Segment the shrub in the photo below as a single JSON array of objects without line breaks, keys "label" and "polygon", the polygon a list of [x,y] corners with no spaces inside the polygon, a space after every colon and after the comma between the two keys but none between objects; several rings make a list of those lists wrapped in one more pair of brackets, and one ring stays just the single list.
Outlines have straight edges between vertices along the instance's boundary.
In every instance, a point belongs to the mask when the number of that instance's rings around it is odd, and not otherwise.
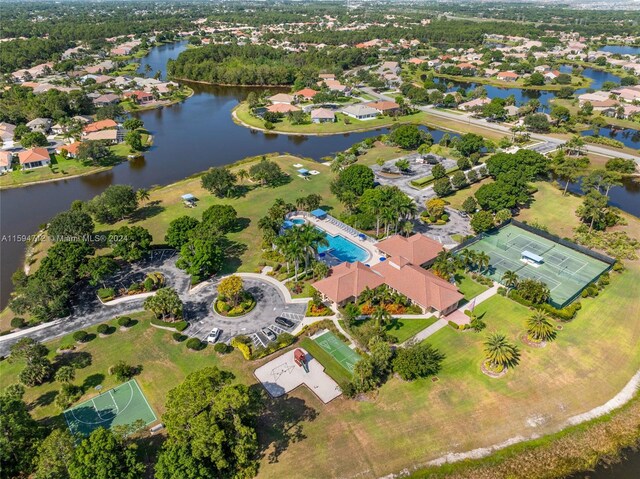
[{"label": "shrub", "polygon": [[130,293],[138,293],[144,290],[144,285],[141,283],[136,283],[134,282],[129,286],[128,291]]},{"label": "shrub", "polygon": [[26,327],[27,323],[25,319],[21,317],[15,317],[11,319],[11,323],[10,323],[12,328],[21,328]]},{"label": "shrub", "polygon": [[200,339],[196,338],[189,338],[186,343],[186,347],[191,350],[198,351],[204,349],[207,343],[203,343]]},{"label": "shrub", "polygon": [[81,331],[76,331],[72,336],[75,341],[79,342],[83,342],[87,340],[88,334],[86,331],[80,330]]},{"label": "shrub", "polygon": [[269,343],[267,347],[258,349],[251,354],[251,359],[259,359],[271,354],[276,351],[286,347],[292,344],[295,340],[295,336],[288,333],[281,333],[275,342]]},{"label": "shrub", "polygon": [[231,341],[231,346],[236,348],[242,353],[244,358],[247,360],[251,359],[251,348],[249,344],[248,345],[249,339],[245,336],[240,335],[235,337]]},{"label": "shrub", "polygon": [[232,347],[224,343],[216,343],[214,346],[214,351],[217,353],[222,354],[226,354],[232,351]]},{"label": "shrub", "polygon": [[55,399],[55,404],[62,410],[66,409],[79,399],[82,395],[82,389],[76,385],[70,384],[63,384],[60,391]]},{"label": "shrub", "polygon": [[116,293],[114,288],[100,288],[97,292],[98,297],[103,301],[108,301],[114,298],[115,298]]},{"label": "shrub", "polygon": [[155,288],[154,287],[155,284],[151,278],[147,277],[144,281],[143,286],[144,284],[144,290],[147,291],[151,291]]},{"label": "shrub", "polygon": [[174,332],[172,335],[173,340],[177,342],[181,342],[185,340],[187,338],[179,332]]},{"label": "shrub", "polygon": [[124,327],[129,327],[131,326],[133,322],[131,318],[126,316],[122,316],[117,321],[119,326]]},{"label": "shrub", "polygon": [[97,332],[102,335],[107,334],[109,330],[109,326],[106,324],[100,324],[97,328]]}]

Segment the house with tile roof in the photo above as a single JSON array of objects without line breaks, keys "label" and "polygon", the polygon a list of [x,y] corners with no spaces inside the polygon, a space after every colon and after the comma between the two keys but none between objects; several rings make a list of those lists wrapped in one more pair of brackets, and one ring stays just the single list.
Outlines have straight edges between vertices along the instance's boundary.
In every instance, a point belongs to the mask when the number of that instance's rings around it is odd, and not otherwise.
[{"label": "house with tile roof", "polygon": [[37,147],[22,151],[18,155],[20,165],[25,170],[48,166],[51,164],[51,159],[49,153],[46,148],[41,147]]}]

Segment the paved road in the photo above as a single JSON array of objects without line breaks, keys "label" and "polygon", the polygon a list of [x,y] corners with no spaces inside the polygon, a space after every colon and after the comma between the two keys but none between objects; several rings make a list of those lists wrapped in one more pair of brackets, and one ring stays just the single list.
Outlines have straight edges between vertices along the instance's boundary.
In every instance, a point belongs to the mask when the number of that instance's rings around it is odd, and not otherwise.
[{"label": "paved road", "polygon": [[[259,299],[258,306],[247,317],[231,320],[215,314],[212,308],[213,301],[217,294],[215,279],[192,290],[189,276],[176,266],[177,254],[172,250],[155,250],[143,260],[122,271],[109,282],[109,286],[122,287],[143,279],[148,272],[159,271],[164,274],[166,284],[177,291],[184,305],[184,318],[191,324],[184,334],[204,338],[214,326],[223,329],[222,340],[227,341],[235,335],[255,333],[263,327],[271,327],[276,315],[283,315],[297,323],[302,319],[306,310],[306,302],[290,302],[279,289],[269,282],[253,275],[249,278],[245,278],[245,283],[254,296]],[[19,336],[12,335],[0,337],[0,356],[8,355],[11,346],[22,337],[28,336],[43,342],[51,340],[93,326],[120,316],[142,311],[144,299],[137,299],[106,307],[97,299],[96,289],[83,284],[73,295],[74,301],[73,313],[69,316],[20,333]]]},{"label": "paved road", "polygon": [[[472,118],[470,114],[457,114],[442,110],[437,109],[431,106],[416,106],[416,108],[436,117],[450,121],[463,122],[483,128],[496,131],[510,135],[512,134],[509,128],[500,124],[488,122],[483,119]],[[609,157],[616,157],[635,160],[640,165],[640,156],[617,151],[597,145],[587,144],[584,148],[589,152]],[[532,149],[539,151],[538,148],[546,149],[546,151],[551,151],[565,142],[563,140],[546,135],[532,133],[531,138],[543,143],[547,146],[533,145]],[[365,92],[382,100],[391,101],[395,101],[395,99],[376,92],[372,88],[361,88]]]}]

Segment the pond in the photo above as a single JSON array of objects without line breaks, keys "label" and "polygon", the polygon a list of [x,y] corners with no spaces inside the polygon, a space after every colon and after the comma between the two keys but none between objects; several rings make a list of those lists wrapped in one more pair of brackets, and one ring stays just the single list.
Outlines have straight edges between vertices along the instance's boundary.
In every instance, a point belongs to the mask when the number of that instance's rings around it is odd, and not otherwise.
[{"label": "pond", "polygon": [[625,55],[640,55],[640,46],[614,45],[609,45],[598,48],[598,51],[609,52],[609,53]]}]

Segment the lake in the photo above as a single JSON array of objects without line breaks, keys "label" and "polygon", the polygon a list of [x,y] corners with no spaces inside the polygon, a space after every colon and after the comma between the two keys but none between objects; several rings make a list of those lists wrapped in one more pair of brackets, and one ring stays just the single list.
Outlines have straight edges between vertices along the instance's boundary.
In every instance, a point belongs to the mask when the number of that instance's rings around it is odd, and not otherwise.
[{"label": "lake", "polygon": [[598,48],[598,51],[602,51],[616,54],[627,55],[640,55],[640,46],[634,46],[609,45]]}]

